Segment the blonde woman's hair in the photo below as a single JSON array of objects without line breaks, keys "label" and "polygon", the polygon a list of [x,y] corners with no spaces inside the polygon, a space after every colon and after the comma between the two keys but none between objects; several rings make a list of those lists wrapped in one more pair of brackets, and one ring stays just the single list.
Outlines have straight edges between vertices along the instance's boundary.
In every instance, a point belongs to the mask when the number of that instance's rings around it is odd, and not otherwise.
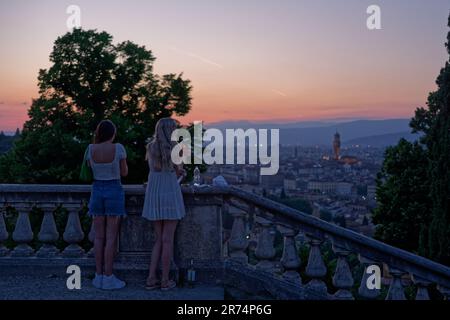
[{"label": "blonde woman's hair", "polygon": [[157,167],[161,168],[165,166],[170,166],[171,162],[171,152],[173,147],[176,143],[171,141],[171,136],[173,132],[177,127],[177,122],[173,119],[169,117],[166,118],[161,118],[157,123],[155,128],[155,132],[151,140],[147,146],[147,153],[146,158],[151,160],[150,161]]}]

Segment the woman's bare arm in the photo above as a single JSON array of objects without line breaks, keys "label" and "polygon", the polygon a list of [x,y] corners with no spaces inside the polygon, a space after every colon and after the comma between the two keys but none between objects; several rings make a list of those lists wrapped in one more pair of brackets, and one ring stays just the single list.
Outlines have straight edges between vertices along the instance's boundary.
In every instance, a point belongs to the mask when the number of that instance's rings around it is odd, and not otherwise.
[{"label": "woman's bare arm", "polygon": [[179,164],[181,165],[174,165],[174,167],[177,177],[183,176],[187,173],[186,172],[183,167],[183,164]]},{"label": "woman's bare arm", "polygon": [[122,177],[126,177],[128,174],[128,167],[127,163],[126,158],[120,160],[120,173]]}]

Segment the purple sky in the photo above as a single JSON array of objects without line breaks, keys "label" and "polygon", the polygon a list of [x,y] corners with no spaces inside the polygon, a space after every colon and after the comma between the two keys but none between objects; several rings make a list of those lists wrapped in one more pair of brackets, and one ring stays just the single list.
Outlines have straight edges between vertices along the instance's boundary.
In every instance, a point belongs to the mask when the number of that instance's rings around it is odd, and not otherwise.
[{"label": "purple sky", "polygon": [[[197,120],[212,122],[224,120],[300,120],[342,118],[376,118],[411,117],[415,108],[425,103],[428,93],[435,89],[435,80],[440,68],[448,58],[444,46],[447,30],[446,23],[450,8],[450,0],[406,0],[374,1],[357,0],[337,1],[265,0],[115,1],[55,1],[1,0],[0,6],[0,129],[11,130],[22,125],[32,98],[37,96],[37,78],[38,70],[49,66],[48,57],[55,39],[66,32],[67,7],[73,3],[81,8],[82,28],[104,30],[113,35],[115,42],[130,40],[151,49],[156,57],[155,68],[156,73],[182,72],[191,80],[194,87],[192,112],[182,122]],[[366,27],[367,7],[374,3],[381,7],[382,30],[369,31]]]}]

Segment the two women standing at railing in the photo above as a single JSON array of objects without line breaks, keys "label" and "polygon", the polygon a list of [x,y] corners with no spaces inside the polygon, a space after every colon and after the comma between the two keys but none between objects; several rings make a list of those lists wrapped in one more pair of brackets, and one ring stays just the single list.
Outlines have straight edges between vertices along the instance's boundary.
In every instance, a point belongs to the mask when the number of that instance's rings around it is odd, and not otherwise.
[{"label": "two women standing at railing", "polygon": [[[124,193],[120,178],[128,174],[125,148],[119,143],[113,144],[116,133],[116,127],[111,121],[105,120],[100,122],[95,133],[95,143],[90,145],[85,154],[85,160],[92,170],[94,180],[89,207],[89,214],[93,217],[94,231],[95,235],[94,246],[96,266],[96,274],[92,284],[96,287],[103,289],[119,289],[125,287],[125,282],[117,278],[113,273],[113,263],[117,246],[117,239],[120,226],[120,218],[126,215]],[[148,145],[146,157],[150,169],[142,217],[153,222],[153,226],[155,237],[149,269],[149,275],[146,282],[146,288],[150,290],[158,288],[169,290],[176,286],[175,281],[169,279],[170,265],[173,257],[174,235],[178,221],[185,216],[185,209],[181,189],[177,178],[185,175],[185,170],[173,163],[171,157],[172,148],[174,144],[171,140],[172,133],[176,128],[176,121],[170,118],[164,118],[159,120],[156,126],[154,136]],[[160,260],[162,265],[161,280],[158,280],[156,273]]]}]

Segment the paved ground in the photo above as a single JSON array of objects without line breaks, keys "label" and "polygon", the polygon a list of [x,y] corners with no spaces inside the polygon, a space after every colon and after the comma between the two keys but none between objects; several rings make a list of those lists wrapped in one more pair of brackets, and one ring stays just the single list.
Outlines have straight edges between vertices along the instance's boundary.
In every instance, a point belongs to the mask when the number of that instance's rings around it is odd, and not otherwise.
[{"label": "paved ground", "polygon": [[221,300],[225,297],[223,287],[215,286],[198,285],[193,288],[178,288],[168,291],[163,291],[159,290],[149,291],[145,289],[141,280],[132,279],[128,279],[127,287],[123,289],[114,291],[104,291],[92,287],[90,279],[86,277],[82,278],[81,290],[68,290],[66,284],[67,278],[53,274],[49,274],[37,277],[29,275],[5,275],[0,273],[0,300],[10,299],[59,300],[63,299],[72,300],[145,300]]}]

